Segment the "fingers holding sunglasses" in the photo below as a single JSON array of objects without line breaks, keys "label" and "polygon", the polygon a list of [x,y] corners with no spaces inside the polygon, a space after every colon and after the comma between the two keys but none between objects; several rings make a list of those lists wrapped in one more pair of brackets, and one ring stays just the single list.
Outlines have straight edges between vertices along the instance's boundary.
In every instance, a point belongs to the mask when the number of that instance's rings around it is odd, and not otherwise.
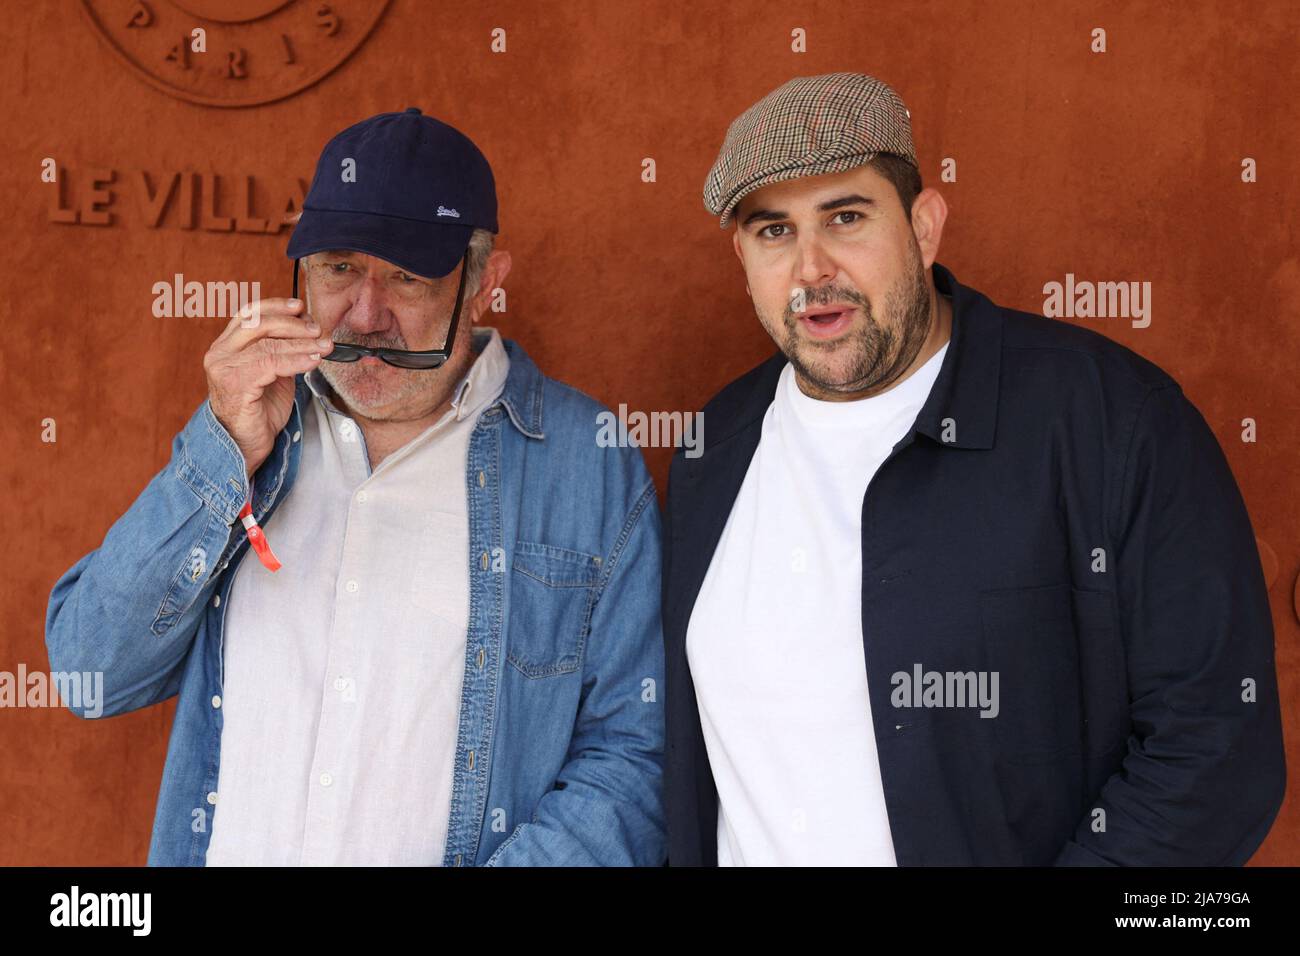
[{"label": "fingers holding sunglasses", "polygon": [[247,375],[246,384],[251,388],[264,388],[271,385],[278,379],[287,378],[291,381],[293,377],[316,367],[333,348],[333,343],[323,339],[293,339],[267,338],[249,346],[244,352],[246,363],[244,369]]},{"label": "fingers holding sunglasses", "polygon": [[249,343],[267,337],[289,338],[319,336],[321,331],[319,327],[305,310],[305,306],[301,300],[282,298],[271,298],[252,302],[240,309],[230,321],[214,344],[236,349],[242,348]]},{"label": "fingers holding sunglasses", "polygon": [[[235,442],[244,458],[247,475],[252,475],[273,450],[276,437],[287,423],[293,407],[295,376],[313,369],[334,346],[331,340],[306,331],[301,320],[282,315],[269,317],[264,312],[258,329],[230,329],[210,347],[203,360],[209,388],[209,402],[213,414]],[[296,323],[302,334],[288,334],[291,323]],[[261,332],[254,339],[246,336]]]}]

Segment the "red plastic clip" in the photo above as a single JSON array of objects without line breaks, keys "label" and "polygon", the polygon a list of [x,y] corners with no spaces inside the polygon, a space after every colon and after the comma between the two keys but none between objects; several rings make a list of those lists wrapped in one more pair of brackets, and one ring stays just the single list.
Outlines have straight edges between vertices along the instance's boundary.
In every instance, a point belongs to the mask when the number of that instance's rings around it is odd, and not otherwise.
[{"label": "red plastic clip", "polygon": [[279,570],[281,565],[271,549],[264,533],[257,522],[252,513],[251,501],[246,501],[238,516],[246,530],[247,536],[261,563],[272,572]]}]

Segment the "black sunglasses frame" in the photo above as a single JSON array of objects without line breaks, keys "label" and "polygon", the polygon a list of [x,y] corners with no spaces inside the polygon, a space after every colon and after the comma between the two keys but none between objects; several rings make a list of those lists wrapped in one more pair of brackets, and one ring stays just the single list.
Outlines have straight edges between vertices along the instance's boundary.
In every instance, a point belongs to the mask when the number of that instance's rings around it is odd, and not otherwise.
[{"label": "black sunglasses frame", "polygon": [[[339,362],[355,362],[366,356],[375,356],[391,366],[407,369],[422,370],[435,369],[441,366],[449,359],[455,338],[464,292],[469,252],[468,247],[461,261],[461,272],[456,300],[451,321],[444,345],[441,349],[418,351],[384,348],[374,348],[347,343],[335,343],[331,352],[323,356],[323,360]],[[299,259],[294,259],[292,298],[299,298]]]}]

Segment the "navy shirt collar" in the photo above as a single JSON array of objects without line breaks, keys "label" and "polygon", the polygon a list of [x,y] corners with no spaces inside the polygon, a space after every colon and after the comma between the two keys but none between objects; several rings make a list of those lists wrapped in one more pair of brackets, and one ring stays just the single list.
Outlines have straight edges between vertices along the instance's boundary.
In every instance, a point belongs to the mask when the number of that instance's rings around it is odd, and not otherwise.
[{"label": "navy shirt collar", "polygon": [[941,444],[964,448],[992,448],[995,434],[1002,346],[1002,315],[1000,310],[984,295],[957,282],[950,270],[935,262],[932,268],[936,289],[953,297],[953,320],[950,342],[935,383],[915,422],[915,430]]}]

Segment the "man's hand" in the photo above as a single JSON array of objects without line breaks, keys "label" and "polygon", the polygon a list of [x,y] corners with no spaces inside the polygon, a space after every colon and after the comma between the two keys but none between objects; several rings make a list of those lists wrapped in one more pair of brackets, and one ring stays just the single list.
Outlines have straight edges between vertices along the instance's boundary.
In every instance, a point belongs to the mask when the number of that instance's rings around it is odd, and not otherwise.
[{"label": "man's hand", "polygon": [[294,376],[316,367],[334,343],[320,334],[320,329],[305,312],[301,300],[274,298],[255,301],[241,309],[205,354],[204,365],[209,387],[209,400],[212,411],[237,444],[245,460],[247,477],[251,477],[273,450],[276,436],[289,420],[295,393]]}]

